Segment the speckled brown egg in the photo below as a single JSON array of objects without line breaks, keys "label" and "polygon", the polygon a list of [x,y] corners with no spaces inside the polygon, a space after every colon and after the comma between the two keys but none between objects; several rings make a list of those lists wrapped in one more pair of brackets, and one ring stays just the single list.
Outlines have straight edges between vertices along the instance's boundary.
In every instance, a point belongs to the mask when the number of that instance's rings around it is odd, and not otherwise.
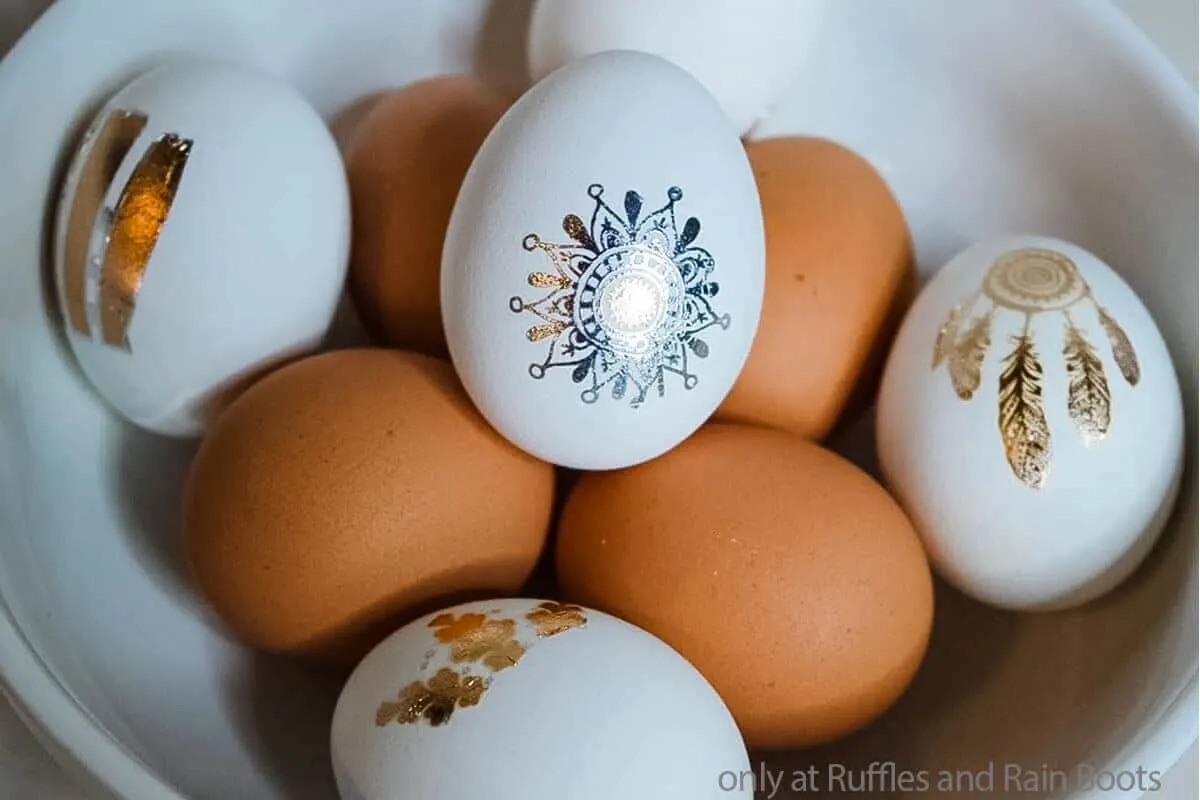
[{"label": "speckled brown egg", "polygon": [[442,357],[447,352],[440,314],[439,280],[442,246],[453,205],[465,174],[483,140],[511,103],[511,96],[470,76],[450,75],[423,80],[384,95],[361,122],[348,148],[347,163],[353,214],[353,239],[349,285],[364,324],[381,343]]},{"label": "speckled brown egg", "polygon": [[826,436],[840,417],[874,354],[881,350],[898,302],[911,301],[913,269],[910,237],[902,210],[882,177],[864,158],[835,143],[817,138],[785,137],[750,141],[746,146],[761,197],[767,252],[765,299],[755,340],[743,372],[717,413],[717,419],[776,427],[815,440]]},{"label": "speckled brown egg", "polygon": [[902,695],[923,659],[932,625],[933,599],[931,573],[914,529],[893,499],[869,476],[839,456],[789,433],[752,427],[714,424],[706,427],[666,456],[628,470],[584,474],[570,493],[559,528],[556,565],[565,598],[616,614],[660,637],[693,663],[726,701],[750,747],[778,748],[814,745],[842,737],[876,718]]},{"label": "speckled brown egg", "polygon": [[236,638],[261,649],[353,662],[407,618],[455,599],[515,592],[531,574],[546,541],[553,499],[554,470],[506,443],[475,411],[448,364],[422,355],[386,350],[348,350],[320,355],[289,365],[252,386],[219,417],[197,454],[187,481],[184,514],[184,552],[193,580]]}]

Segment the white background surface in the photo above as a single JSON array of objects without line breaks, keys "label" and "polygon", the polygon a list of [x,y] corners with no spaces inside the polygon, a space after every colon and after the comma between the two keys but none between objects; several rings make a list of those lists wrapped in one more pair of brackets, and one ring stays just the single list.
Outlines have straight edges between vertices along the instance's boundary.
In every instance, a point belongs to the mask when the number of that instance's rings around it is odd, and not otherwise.
[{"label": "white background surface", "polygon": [[[0,704],[0,798],[7,800],[81,800],[87,797],[54,763],[5,705]],[[1193,85],[1197,85],[1198,71],[1197,43],[1200,14],[1197,0],[1116,0],[1168,54]],[[0,0],[0,53],[5,52],[44,7],[49,6],[48,0]],[[1194,750],[1163,779],[1163,789],[1154,795],[1155,800],[1195,800],[1199,797],[1197,755]]]}]

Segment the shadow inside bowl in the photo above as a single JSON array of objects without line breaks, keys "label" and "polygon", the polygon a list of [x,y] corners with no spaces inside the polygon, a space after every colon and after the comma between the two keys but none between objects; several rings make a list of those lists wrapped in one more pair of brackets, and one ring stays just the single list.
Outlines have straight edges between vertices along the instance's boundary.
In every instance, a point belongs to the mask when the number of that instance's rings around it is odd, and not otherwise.
[{"label": "shadow inside bowl", "polygon": [[244,744],[280,797],[296,800],[328,800],[337,796],[329,753],[329,735],[334,709],[341,689],[350,670],[313,665],[295,660],[247,651],[247,656],[228,676],[227,694]]},{"label": "shadow inside bowl", "polygon": [[132,549],[149,573],[172,595],[196,599],[186,572],[182,548],[182,515],[184,487],[189,468],[199,444],[196,440],[167,439],[129,424],[120,428],[112,478],[116,483],[113,494],[119,504],[124,523],[121,529],[131,540]]}]

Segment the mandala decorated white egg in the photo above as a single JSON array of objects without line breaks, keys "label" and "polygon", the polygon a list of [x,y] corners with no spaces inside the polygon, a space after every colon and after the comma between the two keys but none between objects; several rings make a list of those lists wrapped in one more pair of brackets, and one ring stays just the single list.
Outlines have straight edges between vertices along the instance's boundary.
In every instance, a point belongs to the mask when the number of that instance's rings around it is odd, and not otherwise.
[{"label": "mandala decorated white egg", "polygon": [[296,90],[272,77],[237,66],[189,59],[166,63],[133,80],[105,105],[84,137],[67,176],[59,203],[54,253],[57,290],[68,339],[83,372],[106,402],[132,423],[165,435],[198,436],[221,406],[253,376],[319,344],[334,315],[343,285],[349,248],[349,194],[336,143],[319,115]]},{"label": "mandala decorated white egg", "polygon": [[344,800],[463,800],[469,798],[505,800],[749,800],[753,795],[747,751],[731,715],[718,695],[687,661],[655,637],[614,617],[575,606],[523,598],[463,604],[415,621],[389,637],[362,661],[343,688],[332,720],[332,760],[339,793]]},{"label": "mandala decorated white egg", "polygon": [[889,485],[914,522],[939,573],[964,592],[992,605],[1016,609],[1055,609],[1079,605],[1112,589],[1138,566],[1163,529],[1178,490],[1183,460],[1183,419],[1180,389],[1167,348],[1148,310],[1118,274],[1092,254],[1072,244],[1044,237],[1015,237],[980,244],[960,254],[935,275],[908,314],[889,357],[878,401],[877,439],[880,462]]},{"label": "mandala decorated white egg", "polygon": [[744,364],[758,322],[764,283],[763,225],[754,178],[740,140],[712,96],[683,70],[656,56],[616,50],[576,61],[535,86],[508,111],[484,143],[467,175],[452,214],[443,255],[441,288],[447,338],[452,359],[472,399],[496,429],[530,454],[563,466],[586,469],[621,468],[656,457],[686,438],[708,418],[728,392]]}]

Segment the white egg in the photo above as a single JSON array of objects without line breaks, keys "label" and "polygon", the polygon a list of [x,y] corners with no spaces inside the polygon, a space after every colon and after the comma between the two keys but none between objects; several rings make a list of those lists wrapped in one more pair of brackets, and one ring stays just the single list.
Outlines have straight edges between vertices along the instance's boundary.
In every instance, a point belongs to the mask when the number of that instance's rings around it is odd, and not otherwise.
[{"label": "white egg", "polygon": [[382,643],[361,662],[345,685],[334,712],[331,738],[334,772],[342,800],[462,800],[467,797],[500,800],[722,800],[753,797],[747,751],[729,711],[703,677],[677,653],[653,636],[616,618],[575,606],[523,598],[464,604],[410,623]]},{"label": "white egg", "polygon": [[608,0],[537,0],[528,36],[529,68],[536,81],[578,58],[608,50],[637,50],[661,56],[688,70],[717,98],[739,133],[744,133],[764,117],[801,73],[819,34],[825,0]]},{"label": "white egg", "polygon": [[443,254],[441,293],[449,352],[469,394],[495,428],[528,453],[563,466],[587,469],[619,468],[656,457],[686,438],[717,408],[743,367],[757,326],[764,284],[764,233],[755,180],[741,143],[711,96],[683,70],[657,57],[633,52],[608,52],[575,62],[534,87],[511,108],[488,137],[469,170],[452,214]]},{"label": "white egg", "polygon": [[1077,606],[1111,590],[1136,568],[1163,529],[1178,490],[1183,458],[1183,419],[1180,389],[1166,345],[1149,313],[1128,285],[1106,264],[1077,246],[1044,237],[1015,237],[971,247],[937,273],[908,314],[889,357],[878,402],[877,449],[887,481],[920,533],[938,572],[959,589],[981,601],[1004,608],[1046,610]]},{"label": "white egg", "polygon": [[333,317],[344,281],[349,247],[349,196],[344,170],[335,142],[321,118],[295,90],[271,77],[233,66],[190,60],[162,65],[140,76],[113,97],[98,114],[72,163],[58,206],[54,271],[68,338],[82,371],[105,400],[131,422],[164,435],[199,435],[216,408],[248,378],[319,343]]}]

